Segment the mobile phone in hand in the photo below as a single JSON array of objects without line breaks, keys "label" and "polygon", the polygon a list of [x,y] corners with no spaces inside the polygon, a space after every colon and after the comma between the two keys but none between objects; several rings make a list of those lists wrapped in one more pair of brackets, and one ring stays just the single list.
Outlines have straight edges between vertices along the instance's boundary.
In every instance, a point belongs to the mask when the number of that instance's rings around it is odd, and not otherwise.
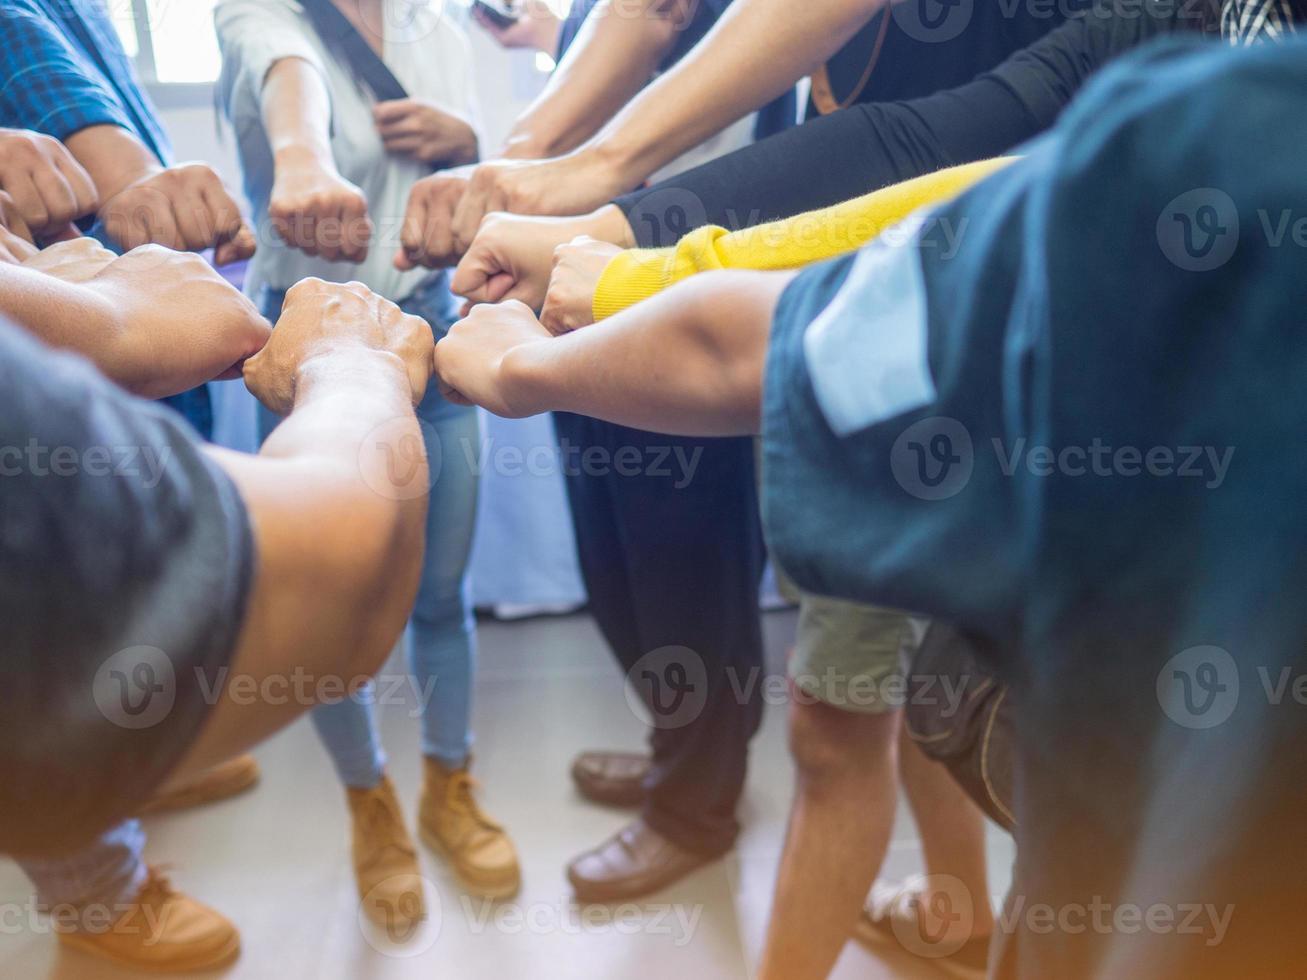
[{"label": "mobile phone in hand", "polygon": [[505,3],[500,0],[474,0],[473,7],[481,13],[486,19],[499,28],[508,28],[517,23],[520,15],[514,11]]}]

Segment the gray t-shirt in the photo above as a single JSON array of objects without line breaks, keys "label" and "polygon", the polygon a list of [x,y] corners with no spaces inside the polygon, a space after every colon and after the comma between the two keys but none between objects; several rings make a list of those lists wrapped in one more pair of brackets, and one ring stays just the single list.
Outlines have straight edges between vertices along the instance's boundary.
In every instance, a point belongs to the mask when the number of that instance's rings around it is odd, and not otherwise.
[{"label": "gray t-shirt", "polygon": [[125,394],[77,356],[53,352],[7,322],[0,325],[0,699],[0,852],[39,854],[74,846],[134,811],[163,781],[192,743],[217,695],[241,625],[251,581],[254,547],[246,511],[232,482],[203,452],[194,433],[175,413]]}]

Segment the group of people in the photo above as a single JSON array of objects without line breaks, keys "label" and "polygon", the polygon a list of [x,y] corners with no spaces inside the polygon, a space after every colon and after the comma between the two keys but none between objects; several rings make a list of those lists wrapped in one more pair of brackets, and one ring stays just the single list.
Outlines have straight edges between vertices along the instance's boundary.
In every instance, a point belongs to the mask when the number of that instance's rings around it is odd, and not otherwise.
[{"label": "group of people", "polygon": [[[230,795],[259,778],[250,750],[310,705],[212,697],[228,675],[348,677],[349,693],[312,707],[311,719],[345,789],[359,899],[376,914],[425,916],[416,847],[389,774],[367,682],[401,636],[424,702],[419,833],[474,895],[511,897],[522,880],[511,832],[480,806],[470,769],[476,631],[464,583],[477,497],[476,461],[441,445],[477,446],[475,405],[510,418],[552,411],[560,439],[605,452],[673,446],[699,460],[693,478],[583,470],[565,475],[590,614],[653,718],[647,754],[583,751],[570,775],[585,798],[636,811],[628,825],[566,867],[577,901],[623,902],[660,890],[731,850],[763,692],[737,681],[762,665],[758,588],[768,557],[800,610],[789,670],[789,743],[797,781],[758,972],[766,980],[825,977],[848,938],[904,950],[956,975],[1155,977],[1295,976],[1303,880],[1301,710],[1280,697],[1303,666],[1307,620],[1294,600],[1304,550],[1300,311],[1307,296],[1301,233],[1307,48],[1293,38],[1300,0],[1091,0],[1078,4],[839,0],[577,0],[561,21],[542,0],[521,0],[510,24],[473,9],[502,44],[540,47],[558,67],[499,148],[478,137],[476,68],[463,30],[441,4],[406,0],[219,0],[220,106],[237,142],[247,208],[207,165],[179,163],[99,0],[0,0],[0,392],[0,603],[6,628],[0,850],[18,859],[46,909],[67,908],[61,942],[132,966],[206,970],[238,954],[237,929],[144,862],[140,814]],[[240,377],[261,404],[257,457],[213,448],[208,382]],[[907,882],[877,882],[902,786],[921,836],[926,874]],[[985,816],[1014,835],[1018,857],[1003,907],[988,904]],[[702,685],[697,714],[667,725],[647,664]],[[94,928],[87,909],[163,923],[154,930]],[[440,471],[394,467],[421,442]],[[1220,910],[1218,932],[1193,927],[1192,908]],[[217,271],[246,261],[243,294]]]}]

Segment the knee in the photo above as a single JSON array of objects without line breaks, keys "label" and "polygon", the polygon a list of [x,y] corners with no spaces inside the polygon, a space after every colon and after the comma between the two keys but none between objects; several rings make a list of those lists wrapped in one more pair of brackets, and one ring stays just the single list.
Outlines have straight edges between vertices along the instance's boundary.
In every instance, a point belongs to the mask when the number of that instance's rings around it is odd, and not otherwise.
[{"label": "knee", "polygon": [[850,779],[866,779],[883,768],[892,772],[896,764],[896,737],[899,714],[895,711],[878,714],[857,713],[814,701],[792,703],[789,716],[789,745],[801,785],[815,789],[829,784],[845,782]]}]

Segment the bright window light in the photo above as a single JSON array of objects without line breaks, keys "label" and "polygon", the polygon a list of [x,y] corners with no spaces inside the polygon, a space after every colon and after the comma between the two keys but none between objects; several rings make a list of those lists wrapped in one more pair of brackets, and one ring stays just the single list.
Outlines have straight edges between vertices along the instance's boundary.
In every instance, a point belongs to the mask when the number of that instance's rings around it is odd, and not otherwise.
[{"label": "bright window light", "polygon": [[215,81],[220,71],[221,60],[213,23],[213,11],[217,0],[146,0],[157,78],[160,83],[199,83]]}]

